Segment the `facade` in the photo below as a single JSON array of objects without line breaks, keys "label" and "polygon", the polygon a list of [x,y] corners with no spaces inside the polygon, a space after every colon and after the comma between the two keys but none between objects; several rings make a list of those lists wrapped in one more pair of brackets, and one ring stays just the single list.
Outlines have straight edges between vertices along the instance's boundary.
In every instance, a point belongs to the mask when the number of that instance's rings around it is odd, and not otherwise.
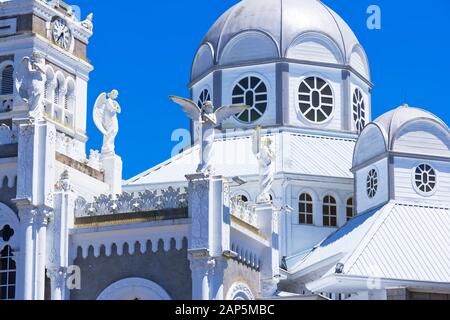
[{"label": "facade", "polygon": [[[87,86],[91,67],[86,50],[93,32],[92,14],[81,22],[63,1],[13,0],[0,3],[0,231],[0,299],[59,300],[174,299],[178,300],[323,299],[448,299],[450,295],[450,130],[444,122],[424,110],[403,105],[373,121],[371,114],[371,82],[368,58],[352,30],[335,12],[317,0],[243,0],[223,14],[206,34],[193,60],[190,85],[191,98],[201,111],[208,100],[216,107],[243,104],[250,108],[222,121],[214,131],[214,141],[207,141],[200,122],[192,121],[192,146],[171,159],[127,181],[122,181],[122,160],[114,151],[119,106],[116,92],[100,95],[94,108],[94,121],[105,137],[102,150],[86,153]],[[196,172],[207,148],[211,147],[211,172]]]}]

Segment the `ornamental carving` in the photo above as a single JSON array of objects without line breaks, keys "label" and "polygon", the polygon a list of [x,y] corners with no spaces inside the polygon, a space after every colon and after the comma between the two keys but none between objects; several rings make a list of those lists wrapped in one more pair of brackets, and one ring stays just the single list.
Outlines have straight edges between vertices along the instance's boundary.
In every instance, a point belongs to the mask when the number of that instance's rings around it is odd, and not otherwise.
[{"label": "ornamental carving", "polygon": [[89,216],[97,216],[138,212],[146,212],[170,209],[187,208],[188,204],[187,197],[187,192],[186,188],[177,188],[169,187],[168,189],[160,190],[147,191],[136,193],[130,193],[124,192],[114,198],[112,195],[102,195],[95,197],[93,203],[88,203],[84,198],[80,197],[75,201],[75,216],[79,218]]}]

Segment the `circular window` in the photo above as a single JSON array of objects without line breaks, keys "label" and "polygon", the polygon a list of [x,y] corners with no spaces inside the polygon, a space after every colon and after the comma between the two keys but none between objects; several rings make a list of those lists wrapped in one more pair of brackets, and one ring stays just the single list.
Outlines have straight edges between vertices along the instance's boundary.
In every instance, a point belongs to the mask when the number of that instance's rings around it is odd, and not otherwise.
[{"label": "circular window", "polygon": [[376,170],[374,169],[372,169],[369,173],[367,179],[367,194],[369,197],[370,198],[374,198],[378,190],[378,174]]},{"label": "circular window", "polygon": [[199,108],[203,108],[202,107],[206,101],[211,101],[211,97],[209,91],[206,89],[204,89],[199,96],[197,103],[197,104]]},{"label": "circular window", "polygon": [[429,165],[423,164],[418,166],[415,170],[415,184],[418,190],[425,194],[429,194],[433,192],[435,190],[437,182],[437,178],[435,170]]},{"label": "circular window", "polygon": [[256,77],[250,76],[239,81],[239,83],[234,87],[232,95],[232,102],[234,105],[239,104],[243,104],[247,105],[251,108],[244,111],[235,117],[239,120],[246,123],[251,123],[261,118],[265,112],[267,108],[268,98],[267,92],[267,88],[264,82],[260,79]]},{"label": "circular window", "polygon": [[366,118],[365,105],[364,98],[361,91],[358,89],[356,89],[353,95],[353,119],[354,117],[355,126],[358,132],[361,133],[365,127],[366,123]]},{"label": "circular window", "polygon": [[316,123],[322,123],[330,119],[333,111],[333,106],[334,100],[332,91],[330,85],[322,79],[317,77],[309,77],[302,81],[299,88],[299,107],[303,116],[310,121]]}]

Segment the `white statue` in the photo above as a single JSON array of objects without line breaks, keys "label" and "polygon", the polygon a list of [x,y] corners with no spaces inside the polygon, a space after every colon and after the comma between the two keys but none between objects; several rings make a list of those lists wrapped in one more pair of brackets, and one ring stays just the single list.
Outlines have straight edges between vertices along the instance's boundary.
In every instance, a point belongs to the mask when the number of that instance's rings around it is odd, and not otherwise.
[{"label": "white statue", "polygon": [[115,153],[115,139],[118,133],[119,127],[118,123],[117,114],[121,114],[121,108],[119,104],[116,100],[119,94],[117,90],[112,90],[109,94],[105,93],[100,94],[95,103],[93,113],[93,117],[95,124],[100,131],[104,136],[103,144],[102,149],[102,155]]},{"label": "white statue", "polygon": [[85,20],[81,22],[81,25],[87,29],[91,31],[93,30],[93,13],[90,13]]},{"label": "white statue", "polygon": [[45,82],[46,78],[45,73],[45,64],[44,60],[40,54],[35,52],[31,57],[24,57],[20,63],[15,73],[15,83],[16,91],[20,99],[24,101],[28,105],[30,113],[35,117],[41,110],[42,103],[45,89]]},{"label": "white statue", "polygon": [[200,163],[197,169],[197,173],[203,173],[207,175],[211,174],[212,170],[212,166],[211,162],[212,158],[215,134],[215,128],[219,126],[227,119],[234,115],[236,115],[248,109],[250,107],[243,105],[228,106],[219,108],[214,112],[214,107],[211,101],[206,101],[200,109],[193,101],[179,97],[173,96],[168,97],[176,103],[182,106],[183,110],[192,121],[199,123],[201,132]]},{"label": "white statue", "polygon": [[264,138],[261,137],[261,128],[257,127],[255,134],[253,138],[253,152],[258,160],[259,164],[260,186],[260,193],[257,199],[257,203],[266,203],[270,202],[270,191],[272,187],[274,181],[275,165],[275,154],[272,148],[272,139],[268,137]]}]

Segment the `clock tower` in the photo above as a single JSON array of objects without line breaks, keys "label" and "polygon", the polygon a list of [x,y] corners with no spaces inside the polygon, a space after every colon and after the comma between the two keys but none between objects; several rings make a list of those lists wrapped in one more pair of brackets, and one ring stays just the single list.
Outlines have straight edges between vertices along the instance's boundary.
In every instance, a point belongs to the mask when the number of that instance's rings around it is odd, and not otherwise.
[{"label": "clock tower", "polygon": [[[51,279],[52,294],[64,296],[64,292],[55,287],[60,282],[61,271],[69,266],[68,255],[68,231],[73,221],[71,210],[74,206],[75,194],[90,199],[99,192],[106,192],[110,189],[108,172],[103,171],[101,161],[95,151],[88,159],[86,151],[87,90],[89,75],[93,68],[87,57],[87,46],[93,33],[92,14],[83,19],[76,15],[72,7],[59,0],[7,0],[0,3],[0,174],[8,184],[8,194],[0,190],[1,199],[16,215],[9,215],[7,225],[12,226],[16,234],[9,241],[9,245],[14,254],[17,275],[15,299],[44,299],[47,277]],[[72,183],[70,188],[66,188],[69,177]]]},{"label": "clock tower", "polygon": [[1,3],[0,30],[0,63],[1,87],[0,123],[11,125],[12,119],[27,118],[29,109],[18,97],[14,83],[14,75],[24,57],[31,57],[36,53],[44,59],[45,65],[45,88],[42,99],[44,119],[54,124],[58,132],[65,135],[66,139],[73,139],[75,147],[74,157],[80,160],[84,157],[84,147],[87,139],[86,131],[87,87],[89,73],[94,69],[87,59],[87,48],[93,27],[91,14],[84,21],[77,17],[72,7],[61,1],[49,0],[12,0]]}]

